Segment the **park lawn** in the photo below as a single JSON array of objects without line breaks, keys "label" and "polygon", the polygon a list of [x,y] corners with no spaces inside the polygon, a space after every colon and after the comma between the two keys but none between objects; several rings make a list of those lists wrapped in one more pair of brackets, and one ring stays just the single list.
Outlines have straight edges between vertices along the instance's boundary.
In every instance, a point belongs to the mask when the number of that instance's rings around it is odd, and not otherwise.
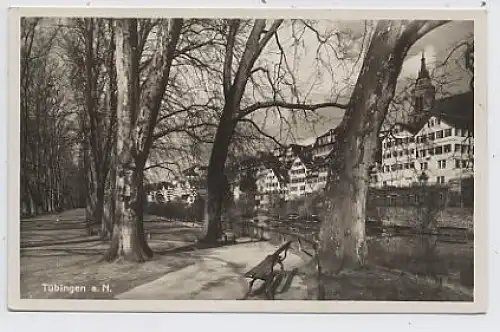
[{"label": "park lawn", "polygon": [[[124,261],[112,263],[99,261],[100,254],[82,254],[78,255],[72,254],[62,254],[58,252],[52,253],[48,252],[42,255],[37,254],[32,256],[22,255],[21,262],[20,286],[22,299],[111,299],[118,294],[140,285],[154,280],[168,273],[185,267],[195,263],[195,259],[178,253],[174,256],[164,255],[157,255],[150,261],[138,264]],[[75,292],[71,294],[67,292],[45,292],[43,283],[70,286],[85,286],[85,292]],[[90,292],[92,285],[102,291],[96,292]],[[104,287],[109,284],[109,293]]]}]

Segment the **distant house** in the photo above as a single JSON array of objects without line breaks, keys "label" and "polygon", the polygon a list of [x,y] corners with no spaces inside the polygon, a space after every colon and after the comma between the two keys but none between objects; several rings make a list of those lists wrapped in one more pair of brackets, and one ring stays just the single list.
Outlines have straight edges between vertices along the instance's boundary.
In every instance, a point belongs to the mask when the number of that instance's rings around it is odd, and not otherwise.
[{"label": "distant house", "polygon": [[171,181],[165,181],[153,184],[149,184],[145,187],[148,202],[154,202],[163,203],[175,201],[181,201],[187,204],[192,204],[195,200],[198,194],[196,188],[190,184],[190,182],[186,180],[175,179]]},{"label": "distant house", "polygon": [[259,207],[263,208],[267,207],[272,203],[272,199],[285,199],[287,189],[288,175],[286,170],[276,157],[271,155],[261,157],[261,162],[256,171],[256,176],[255,174],[257,191],[255,199],[258,203]]},{"label": "distant house", "polygon": [[321,136],[317,137],[312,147],[312,153],[314,159],[326,157],[333,149],[335,145],[336,140],[337,130],[335,129],[330,129],[325,133]]}]

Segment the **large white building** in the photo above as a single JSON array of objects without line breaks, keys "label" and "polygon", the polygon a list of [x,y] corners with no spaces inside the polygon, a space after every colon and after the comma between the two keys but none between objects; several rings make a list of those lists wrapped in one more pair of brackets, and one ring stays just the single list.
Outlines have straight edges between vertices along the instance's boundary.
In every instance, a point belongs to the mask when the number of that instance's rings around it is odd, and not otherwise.
[{"label": "large white building", "polygon": [[422,57],[422,65],[416,81],[414,107],[407,123],[397,123],[389,130],[381,133],[382,147],[377,170],[371,177],[372,185],[379,187],[388,186],[408,186],[423,181],[433,184],[447,184],[464,178],[473,176],[474,146],[474,119],[473,121],[474,102],[473,91],[435,100],[435,89],[431,82],[425,63],[426,58]]}]

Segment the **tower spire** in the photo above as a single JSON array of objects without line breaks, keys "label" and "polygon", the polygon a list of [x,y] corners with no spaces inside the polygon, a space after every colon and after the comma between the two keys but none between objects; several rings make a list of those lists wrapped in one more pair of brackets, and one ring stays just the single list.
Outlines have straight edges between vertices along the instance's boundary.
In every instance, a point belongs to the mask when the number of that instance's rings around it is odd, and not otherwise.
[{"label": "tower spire", "polygon": [[421,78],[430,78],[429,73],[426,67],[426,62],[424,50],[423,52],[422,50],[421,67],[418,76],[419,80]]}]

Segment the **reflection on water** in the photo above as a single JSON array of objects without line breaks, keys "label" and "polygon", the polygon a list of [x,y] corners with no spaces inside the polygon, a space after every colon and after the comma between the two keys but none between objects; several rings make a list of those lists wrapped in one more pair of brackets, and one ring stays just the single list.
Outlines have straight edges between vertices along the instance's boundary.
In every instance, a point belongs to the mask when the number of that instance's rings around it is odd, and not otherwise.
[{"label": "reflection on water", "polygon": [[[415,228],[405,227],[382,227],[377,224],[367,228],[368,263],[412,273],[422,276],[435,277],[446,280],[450,283],[458,283],[473,289],[474,269],[473,261],[474,255],[474,248],[472,234],[468,234],[466,229],[441,228],[435,231],[440,235],[421,235]],[[277,245],[287,240],[292,240],[296,238],[283,234],[299,234],[304,238],[314,241],[319,228],[317,224],[300,225],[292,223],[272,225],[269,229],[274,231],[261,231],[253,229],[253,237],[269,240]],[[249,229],[242,232],[249,235]]]},{"label": "reflection on water", "polygon": [[473,241],[462,241],[444,240],[436,235],[411,235],[401,236],[379,235],[371,237],[368,241],[368,261],[379,265],[402,270],[420,275],[445,277],[451,282],[457,282],[469,287],[473,287],[473,262],[474,250]]}]

